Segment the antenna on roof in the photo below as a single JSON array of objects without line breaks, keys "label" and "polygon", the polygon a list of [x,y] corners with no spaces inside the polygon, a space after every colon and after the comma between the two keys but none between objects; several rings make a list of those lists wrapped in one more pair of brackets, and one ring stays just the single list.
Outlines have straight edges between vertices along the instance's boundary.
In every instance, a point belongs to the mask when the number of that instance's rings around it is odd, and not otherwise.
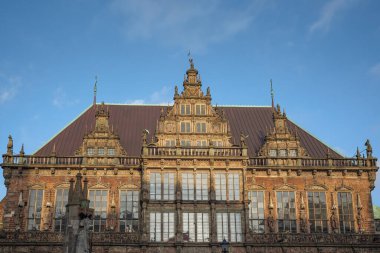
[{"label": "antenna on roof", "polygon": [[97,87],[97,76],[95,76],[94,91],[93,105],[95,106],[96,105],[96,101]]},{"label": "antenna on roof", "polygon": [[274,109],[274,93],[272,83],[272,79],[270,79],[270,83],[271,95],[272,109]]}]

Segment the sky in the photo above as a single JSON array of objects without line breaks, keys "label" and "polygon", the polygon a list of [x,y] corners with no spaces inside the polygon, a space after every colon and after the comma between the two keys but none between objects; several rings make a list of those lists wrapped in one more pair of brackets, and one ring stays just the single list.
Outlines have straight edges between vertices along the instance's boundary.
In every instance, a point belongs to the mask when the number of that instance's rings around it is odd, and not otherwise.
[{"label": "sky", "polygon": [[[157,1],[139,0],[7,1],[2,0],[0,7],[0,152],[5,154],[8,134],[13,134],[14,150],[17,154],[24,142],[26,154],[32,154],[87,108],[93,102],[93,87],[96,75],[98,80],[97,100],[110,103],[149,104],[167,104],[172,102],[175,84],[180,86],[187,68],[189,50],[205,87],[210,86],[214,105],[270,105],[270,92],[269,79],[273,80],[276,102],[285,108],[289,118],[337,151],[348,157],[353,157],[357,147],[363,152],[366,139],[370,139],[375,156],[380,156],[380,120],[378,99],[380,84],[380,0],[323,0],[307,1],[301,0],[233,1],[201,0],[187,1],[167,0]],[[380,182],[376,181],[377,188],[372,192],[374,204],[380,205]],[[0,180],[0,197],[5,196],[5,187]]]}]

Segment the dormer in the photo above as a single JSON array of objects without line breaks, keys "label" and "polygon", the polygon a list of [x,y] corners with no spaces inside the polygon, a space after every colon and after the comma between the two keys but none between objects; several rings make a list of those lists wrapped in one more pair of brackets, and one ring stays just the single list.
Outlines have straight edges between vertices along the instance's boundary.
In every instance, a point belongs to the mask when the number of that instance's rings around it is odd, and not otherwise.
[{"label": "dormer", "polygon": [[98,105],[94,105],[96,109],[95,114],[95,125],[94,130],[90,132],[85,134],[81,147],[76,151],[76,155],[85,157],[84,163],[92,165],[113,165],[118,164],[119,160],[118,157],[124,156],[128,155],[124,149],[121,145],[119,136],[113,130],[109,125],[109,112],[104,103]]},{"label": "dormer", "polygon": [[[258,157],[264,157],[276,159],[277,158],[288,159],[303,157],[307,157],[308,155],[306,150],[301,146],[299,138],[297,132],[293,133],[290,132],[287,126],[287,117],[285,111],[281,112],[280,106],[278,104],[277,107],[273,107],[273,124],[274,126],[265,137],[265,141],[258,153]],[[285,160],[280,163],[285,166],[287,163]],[[280,159],[276,160],[280,162]]]}]

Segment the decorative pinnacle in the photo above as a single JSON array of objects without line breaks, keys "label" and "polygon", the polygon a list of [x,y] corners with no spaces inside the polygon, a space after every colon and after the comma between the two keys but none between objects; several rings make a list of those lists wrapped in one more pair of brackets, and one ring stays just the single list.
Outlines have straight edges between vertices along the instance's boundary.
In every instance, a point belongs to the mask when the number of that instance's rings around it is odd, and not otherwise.
[{"label": "decorative pinnacle", "polygon": [[271,95],[272,108],[274,108],[274,93],[272,83],[272,79],[270,79],[270,83]]},{"label": "decorative pinnacle", "polygon": [[193,59],[191,55],[191,53],[189,49],[188,56],[191,70],[192,69],[194,68]]},{"label": "decorative pinnacle", "polygon": [[24,156],[23,155],[25,154],[24,149],[24,144],[22,144],[20,152],[20,155]]},{"label": "decorative pinnacle", "polygon": [[95,106],[96,102],[97,88],[97,76],[95,76],[94,91],[94,98],[93,103]]}]

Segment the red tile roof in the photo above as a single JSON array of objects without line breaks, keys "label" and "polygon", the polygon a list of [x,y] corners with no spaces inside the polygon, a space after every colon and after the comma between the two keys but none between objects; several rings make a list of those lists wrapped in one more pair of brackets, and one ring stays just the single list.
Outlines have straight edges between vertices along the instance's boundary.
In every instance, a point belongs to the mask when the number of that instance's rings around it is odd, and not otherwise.
[{"label": "red tile roof", "polygon": [[[121,144],[125,149],[129,156],[139,156],[141,151],[141,135],[143,129],[148,129],[151,134],[155,131],[157,121],[159,117],[161,107],[166,108],[166,106],[150,105],[113,105],[109,105],[110,116],[109,120],[110,126],[113,126],[115,132],[120,136]],[[240,139],[240,131],[250,136],[247,138],[248,152],[250,157],[256,157],[258,151],[264,142],[264,138],[269,129],[273,127],[272,110],[270,107],[238,107],[220,106],[225,112],[230,124],[234,142],[238,143]],[[55,143],[57,156],[72,156],[82,143],[82,139],[85,133],[94,129],[95,121],[95,112],[92,106],[35,153],[36,156],[46,156],[50,155]],[[297,129],[301,144],[308,152],[311,157],[318,158],[325,158],[327,153],[328,147],[320,141],[292,122],[288,119],[288,126],[291,132],[295,133]],[[339,154],[330,149],[330,155],[334,158],[341,158]]]}]

